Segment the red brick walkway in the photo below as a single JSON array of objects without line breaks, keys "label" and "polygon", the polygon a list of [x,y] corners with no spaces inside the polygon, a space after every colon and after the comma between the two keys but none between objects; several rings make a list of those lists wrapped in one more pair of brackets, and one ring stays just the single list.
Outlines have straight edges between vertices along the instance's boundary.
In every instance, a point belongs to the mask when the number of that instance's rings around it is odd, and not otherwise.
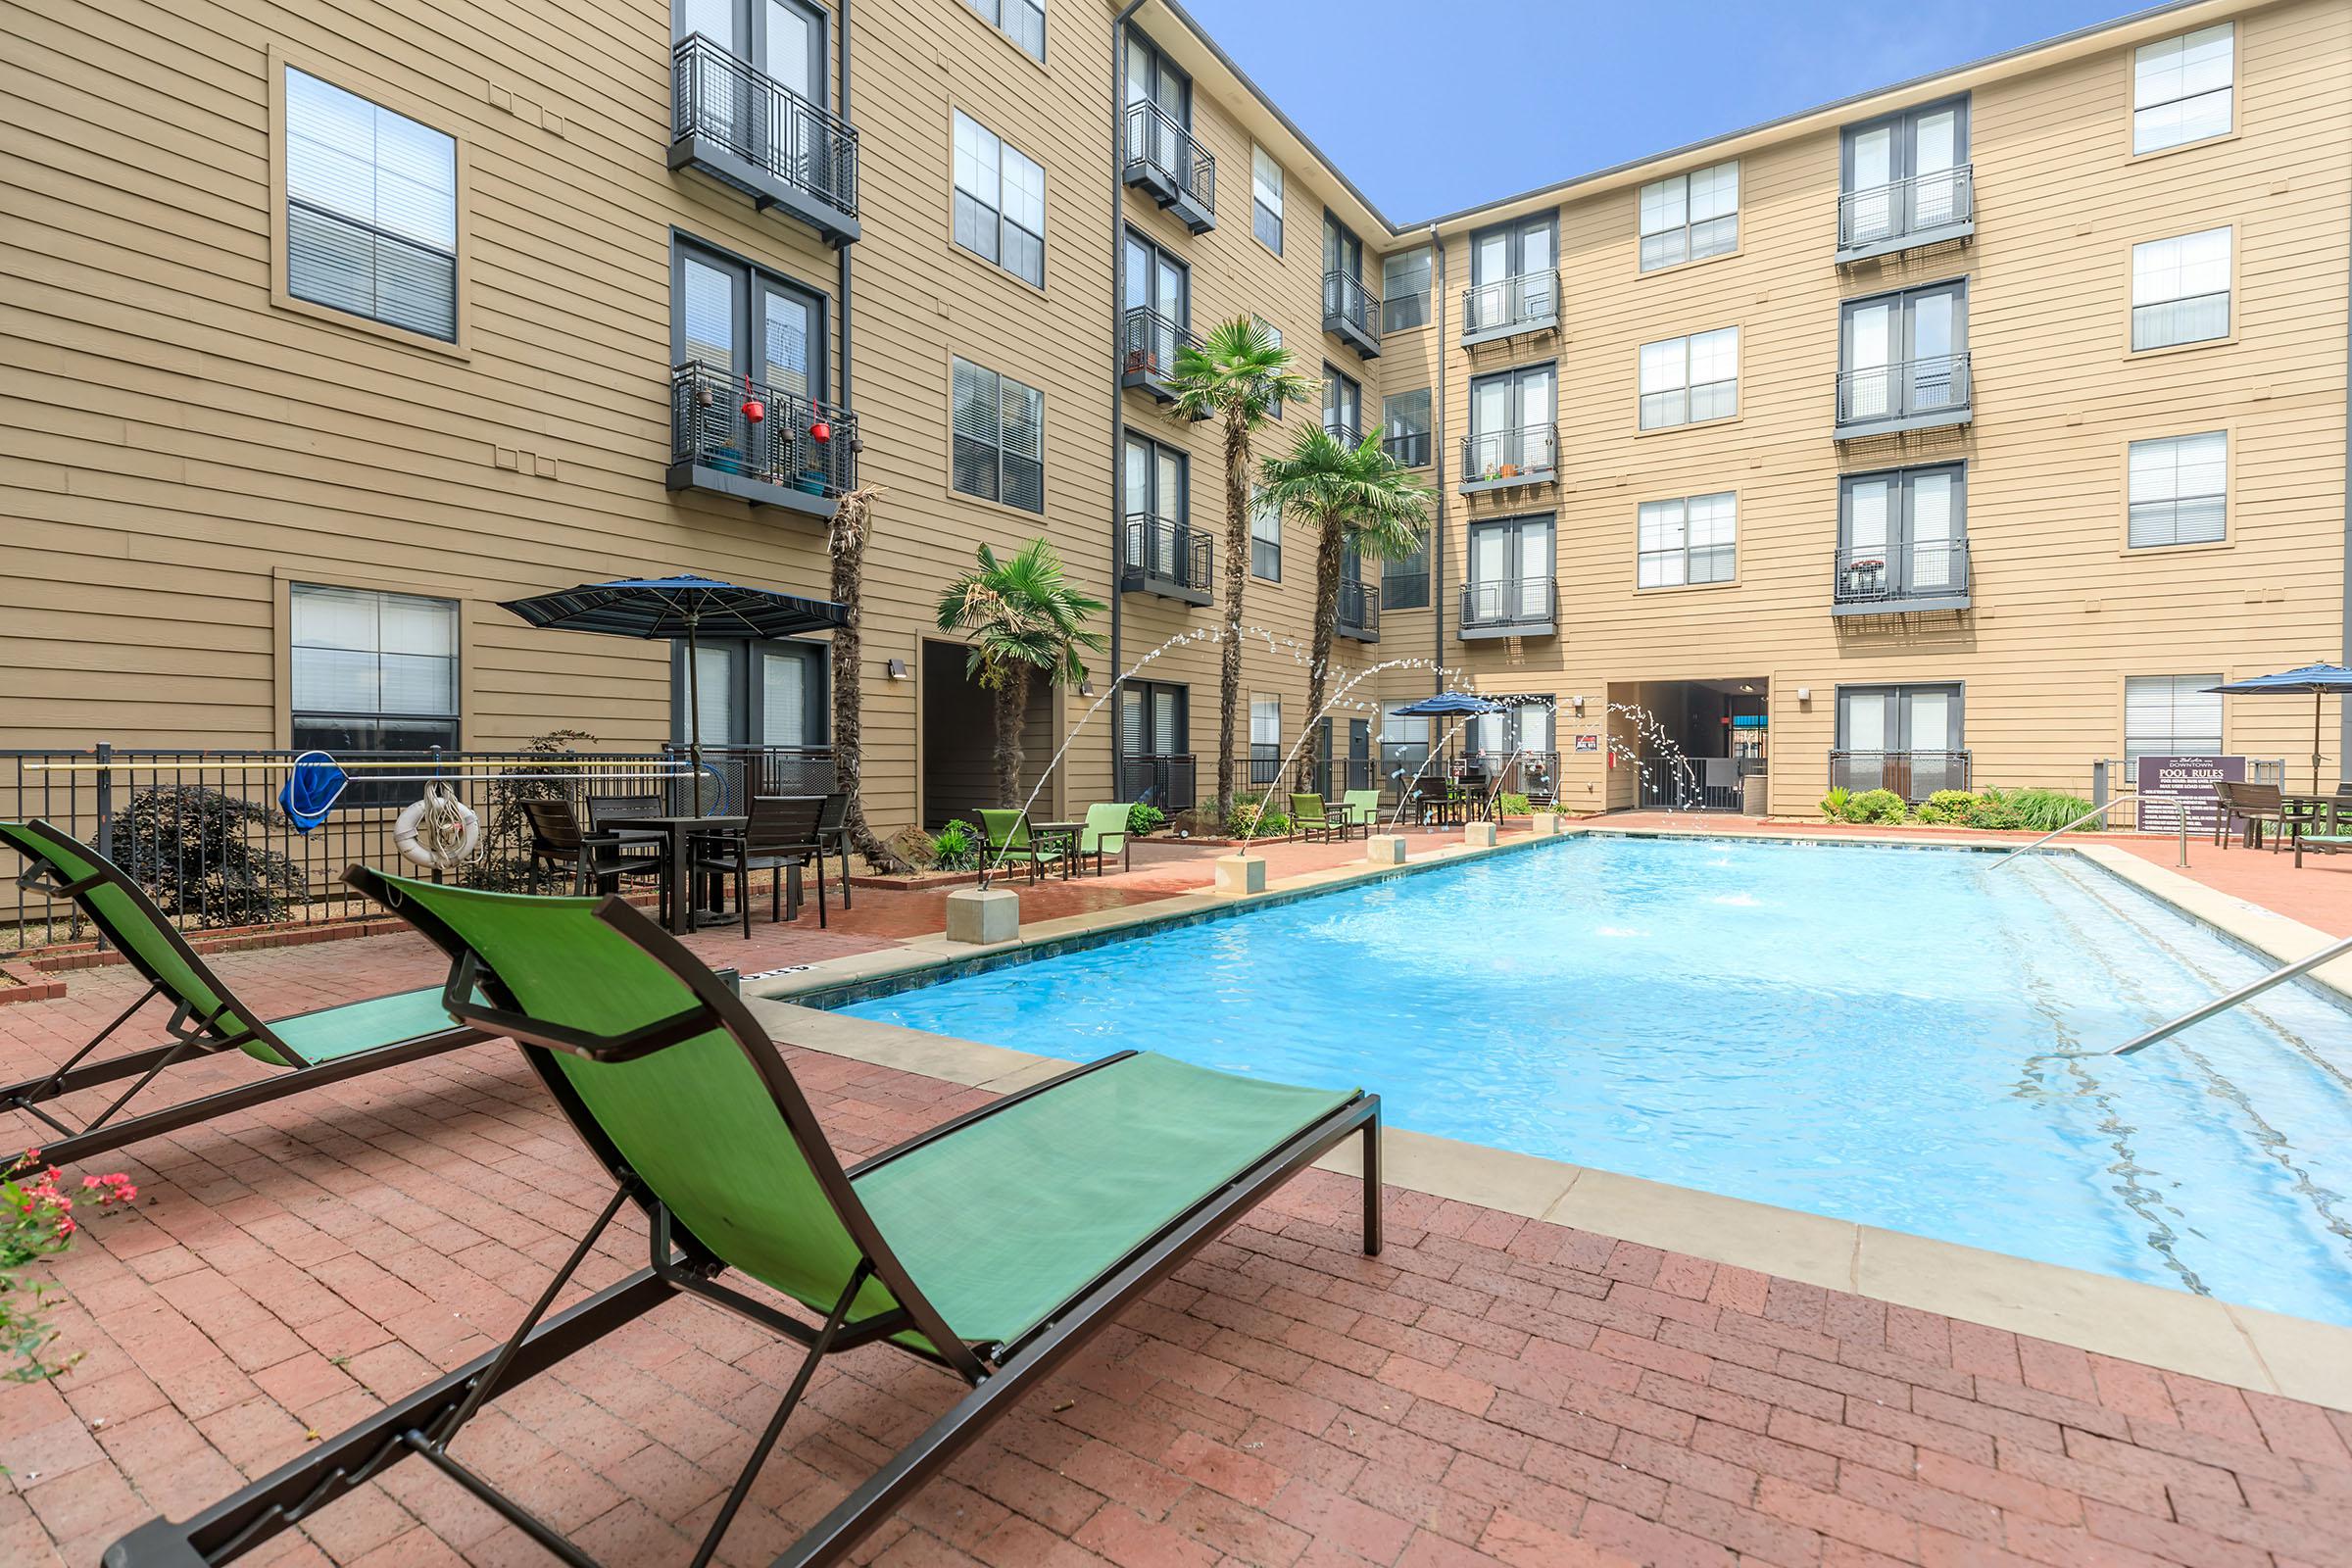
[{"label": "red brick walkway", "polygon": [[[2352,1563],[2352,1418],[1570,1229],[1392,1191],[1389,1250],[1375,1262],[1353,1249],[1354,1183],[1314,1172],[1152,1295],[873,1538],[864,1557],[893,1567],[1545,1567],[1592,1563],[2289,1565]],[[96,1563],[105,1544],[158,1510],[180,1517],[501,1337],[607,1195],[512,1048],[493,1043],[307,1096],[139,1151],[140,1208],[97,1226],[58,1267],[61,1327],[87,1358],[61,1381],[0,1390],[0,1564]],[[682,1563],[795,1361],[772,1338],[696,1302],[674,1301],[569,1367],[501,1399],[457,1446],[615,1568]],[[762,1563],[952,1399],[947,1376],[870,1348],[823,1375],[728,1540],[725,1561]],[[411,1462],[257,1556],[267,1562],[531,1565],[547,1559],[447,1481]],[[791,1057],[845,1154],[870,1151],[981,1100],[976,1090],[798,1052]],[[221,966],[273,1007],[429,980],[435,965],[417,942],[400,938],[225,957]],[[74,1003],[5,1008],[0,1071],[22,1073],[82,1010],[128,993],[116,970],[77,985]],[[602,1286],[640,1261],[641,1239],[610,1242],[586,1281]]]}]

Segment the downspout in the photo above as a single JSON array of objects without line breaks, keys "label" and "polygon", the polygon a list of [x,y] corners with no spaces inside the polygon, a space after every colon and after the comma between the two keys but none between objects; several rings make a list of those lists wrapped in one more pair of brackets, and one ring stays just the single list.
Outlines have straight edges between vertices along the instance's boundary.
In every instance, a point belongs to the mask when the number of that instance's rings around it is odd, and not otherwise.
[{"label": "downspout", "polygon": [[[838,302],[840,336],[838,389],[840,407],[854,413],[853,388],[852,287],[852,247],[845,243],[836,245],[838,275]],[[851,53],[851,0],[838,0],[838,113],[845,123],[854,125],[851,103],[852,81]]]},{"label": "downspout", "polygon": [[[1123,57],[1127,23],[1146,0],[1131,0],[1114,16],[1110,56],[1112,154],[1110,165],[1111,233],[1110,347],[1108,379],[1111,419],[1109,466],[1111,566],[1109,650],[1110,679],[1115,683],[1123,669],[1121,562],[1124,545],[1122,521],[1125,425],[1121,367],[1121,305],[1124,297]],[[1113,771],[1110,796],[1115,800],[1122,797],[1124,781],[1124,733],[1121,704],[1115,692],[1106,689],[1113,710],[1110,726]]]},{"label": "downspout", "polygon": [[1436,494],[1436,523],[1433,533],[1429,564],[1435,639],[1433,692],[1445,690],[1446,594],[1444,585],[1445,546],[1446,523],[1444,453],[1446,445],[1447,299],[1443,242],[1435,222],[1430,227],[1435,276],[1433,311],[1435,316],[1438,374],[1433,413],[1434,437],[1433,458]]}]

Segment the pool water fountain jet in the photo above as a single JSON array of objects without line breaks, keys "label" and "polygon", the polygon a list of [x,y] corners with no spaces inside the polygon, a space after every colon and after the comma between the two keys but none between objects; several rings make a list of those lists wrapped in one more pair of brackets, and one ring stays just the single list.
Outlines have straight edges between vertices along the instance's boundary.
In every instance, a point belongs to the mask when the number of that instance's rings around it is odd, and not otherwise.
[{"label": "pool water fountain jet", "polygon": [[1432,746],[1420,765],[1399,790],[1399,800],[1390,824],[1393,829],[1398,826],[1404,808],[1411,799],[1413,788],[1426,773],[1431,763],[1444,755],[1446,747],[1469,725],[1473,718],[1484,715],[1472,714],[1460,720]]},{"label": "pool water fountain jet", "polygon": [[[1605,711],[1621,712],[1633,719],[1638,735],[1651,743],[1661,759],[1669,764],[1676,799],[1667,810],[1688,810],[1694,796],[1703,804],[1703,790],[1699,785],[1696,771],[1684,750],[1668,733],[1654,714],[1641,705],[1607,701],[1604,705]],[[1635,753],[1629,752],[1611,737],[1611,751],[1633,757],[1641,781],[1648,780],[1647,763]]]}]

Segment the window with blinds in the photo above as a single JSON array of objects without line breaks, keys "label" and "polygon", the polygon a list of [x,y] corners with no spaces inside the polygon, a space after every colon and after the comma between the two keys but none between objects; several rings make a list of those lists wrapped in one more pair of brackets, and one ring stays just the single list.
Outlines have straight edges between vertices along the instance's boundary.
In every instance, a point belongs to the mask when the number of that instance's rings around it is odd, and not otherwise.
[{"label": "window with blinds", "polygon": [[1258,241],[1279,256],[1283,249],[1284,174],[1278,163],[1260,147],[1252,144],[1252,203],[1253,234]]},{"label": "window with blinds", "polygon": [[2226,226],[2181,236],[2140,243],[2132,247],[2132,348],[2138,351],[2228,337],[2230,330],[2232,228]]},{"label": "window with blinds", "polygon": [[2227,536],[2227,434],[2221,430],[2198,434],[2132,442],[2129,449],[2129,547],[2134,549],[2220,542]]},{"label": "window with blinds", "polygon": [[1281,578],[1282,542],[1280,510],[1267,502],[1263,488],[1253,491],[1250,514],[1250,569],[1252,575],[1265,580],[1279,582]]},{"label": "window with blinds", "polygon": [[457,336],[457,148],[456,139],[290,67],[285,75],[285,124],[287,290],[292,296],[400,328],[454,342]]},{"label": "window with blinds", "polygon": [[1729,581],[1736,577],[1737,513],[1736,494],[1727,492],[1690,498],[1644,503],[1638,510],[1638,587],[1648,588]]},{"label": "window with blinds", "polygon": [[2186,675],[2127,677],[2125,700],[2126,759],[2133,763],[2142,756],[2207,756],[2220,754],[2223,747],[2223,700],[2221,694],[2204,689],[2222,684],[2224,677],[2217,673]]},{"label": "window with blinds", "polygon": [[1043,392],[957,358],[953,361],[952,415],[952,484],[955,491],[1043,514],[1044,509],[1043,453]]},{"label": "window with blinds", "polygon": [[1024,51],[1041,63],[1045,60],[1046,38],[1046,12],[1044,0],[966,0],[966,4],[977,14],[997,26]]},{"label": "window with blinds", "polygon": [[1646,184],[1639,191],[1640,270],[1645,271],[1729,252],[1738,248],[1739,162],[1734,160]]},{"label": "window with blinds", "polygon": [[1728,417],[1738,414],[1739,327],[1730,327],[1642,345],[1639,351],[1640,428],[1648,430]]},{"label": "window with blinds", "polygon": [[289,736],[295,749],[320,749],[339,754],[382,750],[407,751],[459,746],[458,604],[451,600],[296,582],[291,589]]},{"label": "window with blinds", "polygon": [[954,238],[957,245],[1042,289],[1044,285],[1045,174],[1041,166],[958,110],[954,116]]}]

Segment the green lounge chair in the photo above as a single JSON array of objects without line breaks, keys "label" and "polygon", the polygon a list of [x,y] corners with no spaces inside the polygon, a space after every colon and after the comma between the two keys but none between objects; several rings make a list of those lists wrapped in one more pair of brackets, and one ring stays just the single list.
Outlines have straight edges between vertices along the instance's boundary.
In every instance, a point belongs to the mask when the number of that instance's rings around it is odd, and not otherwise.
[{"label": "green lounge chair", "polygon": [[1345,819],[1350,827],[1361,829],[1367,840],[1380,818],[1380,790],[1375,788],[1346,790],[1343,800],[1343,808]]},{"label": "green lounge chair", "polygon": [[983,880],[996,868],[1004,865],[1025,865],[1033,883],[1043,878],[1049,866],[1062,862],[1065,846],[1060,840],[1039,840],[1033,832],[1025,809],[981,808],[976,812],[981,824],[986,850],[982,863]]},{"label": "green lounge chair", "polygon": [[[44,1161],[64,1165],[310,1089],[484,1040],[477,1029],[451,1023],[435,987],[271,1019],[238,1000],[138,885],[108,859],[47,821],[0,822],[0,839],[26,859],[19,885],[54,898],[67,898],[149,984],[136,1000],[52,1072],[0,1089],[0,1109],[23,1110],[60,1135],[38,1144]],[[130,1101],[177,1064],[235,1050],[282,1072],[260,1081],[133,1115],[122,1115]],[[172,1006],[162,1043],[89,1060],[146,1004],[159,998]],[[57,1102],[69,1094],[125,1081],[130,1084],[91,1116],[71,1118]],[[22,1155],[0,1158],[0,1172],[18,1165]]]},{"label": "green lounge chair", "polygon": [[[710,1559],[823,1357],[877,1343],[943,1364],[969,1390],[779,1558],[779,1568],[836,1563],[957,1451],[1122,1309],[1294,1174],[1350,1136],[1364,1138],[1364,1250],[1379,1250],[1378,1099],[1256,1082],[1148,1054],[1120,1053],[962,1115],[857,1165],[844,1168],[764,1027],[683,945],[622,900],[554,899],[436,886],[354,866],[345,878],[416,926],[453,960],[445,999],[454,1016],[514,1039],[613,1183],[612,1197],[505,1346],[308,1448],[298,1459],[180,1525],[154,1519],[109,1549],[110,1568],[172,1568],[220,1563],[258,1545],[409,1454],[421,1455],[569,1564],[590,1560],[449,1448],[479,1405],[678,1295],[694,1296],[797,1341],[808,1352],[708,1530],[697,1563]],[[652,1237],[652,1264],[558,1315],[547,1310],[621,1207],[642,1210]],[[806,1315],[790,1315],[724,1283],[730,1268],[794,1299]],[[464,1001],[478,985],[490,1005]]]},{"label": "green lounge chair", "polygon": [[1317,793],[1296,792],[1289,795],[1292,822],[1295,831],[1303,839],[1329,841],[1346,837],[1345,819],[1327,814],[1324,801]]},{"label": "green lounge chair", "polygon": [[2287,825],[2293,851],[2293,862],[2298,869],[2306,853],[2326,855],[2352,854],[2352,832],[2347,832],[2347,813],[2352,810],[2352,805],[2339,799],[2318,804],[2308,814],[2289,816]]},{"label": "green lounge chair", "polygon": [[1077,847],[1081,867],[1086,857],[1093,856],[1098,876],[1103,873],[1106,855],[1115,854],[1121,856],[1123,871],[1132,869],[1128,825],[1131,808],[1124,804],[1100,804],[1089,807]]}]

